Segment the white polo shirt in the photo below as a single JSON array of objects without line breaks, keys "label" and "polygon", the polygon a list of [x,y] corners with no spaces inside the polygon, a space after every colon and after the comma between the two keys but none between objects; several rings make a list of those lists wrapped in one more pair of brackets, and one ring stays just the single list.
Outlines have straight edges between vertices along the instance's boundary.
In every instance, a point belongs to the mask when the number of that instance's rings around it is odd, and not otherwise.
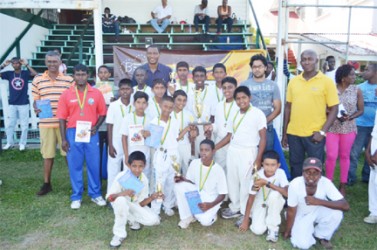
[{"label": "white polo shirt", "polygon": [[[283,188],[289,185],[289,183],[285,173],[283,169],[278,168],[273,176],[269,177],[266,177],[264,171],[263,166],[258,172],[258,174],[259,178],[264,179],[272,183],[276,186]],[[249,193],[249,194],[261,196],[263,197],[263,193],[262,188],[258,191],[256,191],[252,190],[252,186],[254,185],[254,181],[253,177],[250,184]],[[269,192],[273,191],[275,191],[271,189],[264,186],[264,187],[266,194],[267,196]]]},{"label": "white polo shirt", "polygon": [[157,19],[161,19],[165,17],[173,15],[172,14],[172,7],[168,5],[167,5],[164,9],[162,5],[158,6],[153,10],[153,12],[157,18]]},{"label": "white polo shirt", "polygon": [[238,112],[239,108],[234,100],[232,102],[228,103],[224,100],[220,102],[219,102],[216,107],[215,118],[215,122],[213,125],[213,133],[215,134],[216,138],[224,138],[227,134],[228,133],[227,126],[229,122],[231,122],[237,112]]},{"label": "white polo shirt", "polygon": [[107,113],[105,122],[108,124],[113,124],[113,143],[120,138],[121,138],[121,133],[118,132],[121,130],[122,123],[125,118],[130,114],[128,113],[132,113],[134,109],[133,105],[131,103],[127,106],[123,104],[120,98],[119,99],[111,103],[110,104]]},{"label": "white polo shirt", "polygon": [[[176,114],[173,110],[171,117],[176,120],[179,125],[179,131],[181,131],[194,121],[195,121],[195,119],[192,113],[189,111],[185,109],[184,108],[181,112],[177,113]],[[189,135],[187,132],[183,138],[183,139],[179,141],[179,144],[190,144],[189,139]]]},{"label": "white polo shirt", "polygon": [[166,136],[164,142],[157,147],[159,148],[163,147],[162,148],[170,150],[178,150],[178,143],[177,139],[179,135],[179,125],[176,119],[170,117],[170,128],[168,129],[169,125],[168,127],[169,121],[164,123],[161,119],[159,123],[159,117],[155,117],[151,122],[151,124],[152,124],[164,127],[164,129],[161,140],[162,141],[166,133]]}]

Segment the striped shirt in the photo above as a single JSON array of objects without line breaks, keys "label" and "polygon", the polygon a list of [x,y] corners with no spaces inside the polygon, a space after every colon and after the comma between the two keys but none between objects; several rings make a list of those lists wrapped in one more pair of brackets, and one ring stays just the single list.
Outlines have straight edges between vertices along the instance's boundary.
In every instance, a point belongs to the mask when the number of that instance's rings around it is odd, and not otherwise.
[{"label": "striped shirt", "polygon": [[40,100],[44,100],[49,99],[51,103],[53,114],[53,118],[40,119],[39,124],[39,128],[59,128],[59,121],[56,115],[57,108],[59,99],[62,93],[72,85],[73,79],[71,76],[65,75],[61,73],[57,76],[55,80],[52,80],[49,76],[47,70],[42,74],[38,74],[34,79],[32,83],[32,93],[34,101]]}]

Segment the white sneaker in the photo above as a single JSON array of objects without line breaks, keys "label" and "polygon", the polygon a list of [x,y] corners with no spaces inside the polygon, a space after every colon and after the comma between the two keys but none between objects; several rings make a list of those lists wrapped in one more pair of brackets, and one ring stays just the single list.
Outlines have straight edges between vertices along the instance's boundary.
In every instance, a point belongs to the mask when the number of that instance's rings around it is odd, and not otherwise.
[{"label": "white sneaker", "polygon": [[13,148],[13,145],[12,144],[8,144],[8,143],[1,149],[6,150]]},{"label": "white sneaker", "polygon": [[81,200],[74,200],[76,201],[72,201],[71,205],[71,209],[77,210],[78,209],[81,207]]},{"label": "white sneaker", "polygon": [[196,221],[196,219],[192,216],[188,217],[187,219],[181,220],[178,224],[178,226],[182,229],[187,229],[191,223]]},{"label": "white sneaker", "polygon": [[19,146],[19,150],[22,151],[26,150],[24,149],[26,148],[24,144],[20,144]]},{"label": "white sneaker", "polygon": [[101,197],[103,196],[98,196],[97,198],[93,198],[90,200],[99,206],[104,206],[106,205],[106,201]]},{"label": "white sneaker", "polygon": [[274,231],[272,231],[268,230],[267,237],[266,236],[266,241],[270,241],[276,243],[278,240],[278,232]]},{"label": "white sneaker", "polygon": [[364,222],[370,224],[376,224],[377,222],[377,216],[369,215],[369,216],[364,218]]},{"label": "white sneaker", "polygon": [[130,228],[131,230],[135,230],[136,231],[141,229],[141,227],[140,223],[136,222],[130,222],[132,221],[129,222]]},{"label": "white sneaker", "polygon": [[173,216],[175,213],[173,209],[168,208],[164,208],[164,211],[167,216]]},{"label": "white sneaker", "polygon": [[119,247],[122,243],[125,238],[124,238],[114,235],[110,243],[110,246],[116,248],[114,247]]}]

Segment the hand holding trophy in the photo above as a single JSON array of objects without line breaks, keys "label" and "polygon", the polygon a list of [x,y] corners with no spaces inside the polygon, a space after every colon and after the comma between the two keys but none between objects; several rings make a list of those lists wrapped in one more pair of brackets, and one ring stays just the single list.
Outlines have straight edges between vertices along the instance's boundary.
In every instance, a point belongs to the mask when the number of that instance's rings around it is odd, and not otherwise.
[{"label": "hand holding trophy", "polygon": [[[252,176],[254,183],[259,179],[258,170],[256,163],[255,165],[254,163],[253,170],[253,176]],[[253,191],[258,191],[259,189],[259,187],[254,184],[252,188]]]},{"label": "hand holding trophy", "polygon": [[158,198],[156,200],[157,202],[162,203],[163,199],[163,195],[162,186],[160,182],[158,182],[157,185],[157,190],[156,190],[158,194]]},{"label": "hand holding trophy", "polygon": [[171,157],[173,169],[175,170],[176,174],[175,173],[176,177],[181,177],[181,167],[179,163],[177,161],[177,156],[173,155]]},{"label": "hand holding trophy", "polygon": [[169,93],[173,96],[176,89],[176,81],[175,77],[176,73],[175,72],[171,72],[170,75],[170,81],[168,85],[168,89]]},{"label": "hand holding trophy", "polygon": [[199,125],[206,125],[211,123],[207,121],[208,117],[207,118],[205,122],[204,120],[203,122],[202,117],[204,110],[205,106],[203,102],[202,95],[202,89],[197,89],[199,90],[194,89],[195,96],[194,94],[195,99],[194,106],[194,110],[196,114],[198,121],[192,124]]}]

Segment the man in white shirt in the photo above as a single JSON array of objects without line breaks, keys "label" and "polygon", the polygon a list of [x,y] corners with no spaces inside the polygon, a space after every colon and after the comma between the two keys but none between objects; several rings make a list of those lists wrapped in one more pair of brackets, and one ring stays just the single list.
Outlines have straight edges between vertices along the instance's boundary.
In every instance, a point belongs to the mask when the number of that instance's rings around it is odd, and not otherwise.
[{"label": "man in white shirt", "polygon": [[152,17],[151,24],[155,30],[159,33],[163,33],[166,28],[170,23],[170,19],[172,15],[172,7],[167,5],[167,0],[162,0],[162,5],[156,7],[151,13]]},{"label": "man in white shirt", "polygon": [[210,18],[208,12],[208,0],[202,0],[200,4],[195,7],[194,15],[194,19],[195,31],[198,32],[199,28],[198,29],[199,23],[204,24],[205,24],[205,28],[203,31],[203,33],[208,33],[209,28]]},{"label": "man in white shirt", "polygon": [[336,68],[335,70],[336,61],[334,56],[330,55],[331,56],[327,56],[323,65],[322,66],[322,72],[327,76],[333,80],[334,84],[336,84],[335,76]]}]

